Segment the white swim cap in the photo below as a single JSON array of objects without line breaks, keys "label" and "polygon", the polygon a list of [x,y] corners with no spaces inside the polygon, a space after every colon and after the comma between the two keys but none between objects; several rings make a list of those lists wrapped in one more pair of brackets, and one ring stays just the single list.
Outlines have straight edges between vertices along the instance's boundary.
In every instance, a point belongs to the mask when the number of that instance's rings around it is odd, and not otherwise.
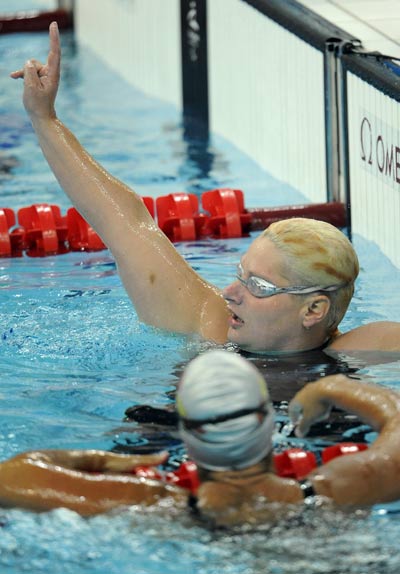
[{"label": "white swim cap", "polygon": [[189,363],[182,376],[177,393],[177,409],[180,419],[179,426],[182,440],[185,442],[189,456],[202,467],[212,470],[243,469],[262,460],[272,450],[272,436],[274,425],[274,411],[270,402],[266,382],[254,365],[236,353],[220,350],[213,350],[200,355]]}]

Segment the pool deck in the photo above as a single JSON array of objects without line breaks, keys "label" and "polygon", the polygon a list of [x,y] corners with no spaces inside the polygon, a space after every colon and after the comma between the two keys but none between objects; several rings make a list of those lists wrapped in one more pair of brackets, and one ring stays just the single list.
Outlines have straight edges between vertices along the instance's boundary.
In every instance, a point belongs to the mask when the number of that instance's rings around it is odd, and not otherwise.
[{"label": "pool deck", "polygon": [[400,58],[400,0],[299,0],[299,2],[324,18],[341,28],[361,41],[365,49],[372,51],[377,51],[395,58]]}]

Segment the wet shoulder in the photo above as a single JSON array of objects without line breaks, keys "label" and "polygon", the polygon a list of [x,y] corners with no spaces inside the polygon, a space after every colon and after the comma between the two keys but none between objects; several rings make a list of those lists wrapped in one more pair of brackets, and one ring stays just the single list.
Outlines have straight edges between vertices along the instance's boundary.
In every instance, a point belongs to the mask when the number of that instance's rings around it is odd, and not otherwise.
[{"label": "wet shoulder", "polygon": [[400,352],[400,322],[388,321],[377,321],[358,327],[336,337],[329,345],[329,349],[335,351],[367,351]]}]

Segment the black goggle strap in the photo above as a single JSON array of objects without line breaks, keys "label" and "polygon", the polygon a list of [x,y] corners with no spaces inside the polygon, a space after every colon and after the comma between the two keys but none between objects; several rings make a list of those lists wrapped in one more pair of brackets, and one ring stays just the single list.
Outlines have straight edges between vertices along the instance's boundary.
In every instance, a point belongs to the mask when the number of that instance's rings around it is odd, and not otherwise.
[{"label": "black goggle strap", "polygon": [[216,424],[224,422],[251,414],[257,413],[261,414],[265,417],[270,411],[271,404],[269,402],[263,403],[259,406],[254,408],[242,409],[224,415],[220,415],[215,417],[211,417],[206,419],[190,419],[183,417],[179,417],[180,421],[187,430],[194,430],[203,426],[207,424]]}]

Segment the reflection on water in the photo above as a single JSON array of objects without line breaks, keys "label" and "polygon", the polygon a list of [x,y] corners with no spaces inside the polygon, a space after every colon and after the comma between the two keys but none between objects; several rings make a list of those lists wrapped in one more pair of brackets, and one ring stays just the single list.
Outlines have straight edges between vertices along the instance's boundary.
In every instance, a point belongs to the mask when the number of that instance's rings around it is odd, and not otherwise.
[{"label": "reflection on water", "polygon": [[134,507],[124,512],[84,519],[69,511],[63,509],[41,515],[12,510],[1,513],[0,564],[2,573],[6,574],[28,570],[34,574],[47,571],[53,574],[85,573],[114,574],[133,571],[151,574],[169,573],[174,574],[215,574],[219,573],[244,574],[397,574],[399,570],[396,524],[386,516],[365,513],[351,514],[336,511],[306,508],[301,512],[294,510],[291,516],[272,526],[243,528],[234,532],[210,531],[196,524],[184,513],[175,511],[164,502],[164,508],[144,510]]}]

